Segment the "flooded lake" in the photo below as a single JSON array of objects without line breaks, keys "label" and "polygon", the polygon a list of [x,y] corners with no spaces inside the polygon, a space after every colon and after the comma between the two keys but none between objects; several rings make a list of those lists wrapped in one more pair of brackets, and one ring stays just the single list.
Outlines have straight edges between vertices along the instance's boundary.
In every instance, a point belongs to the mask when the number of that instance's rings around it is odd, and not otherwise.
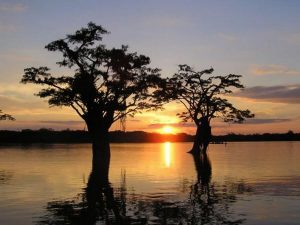
[{"label": "flooded lake", "polygon": [[167,142],[151,144],[111,144],[111,159],[109,173],[109,182],[104,185],[96,174],[91,173],[92,168],[91,144],[67,144],[12,146],[0,146],[0,225],[55,224],[120,224],[120,219],[126,224],[265,224],[279,224],[283,225],[300,224],[300,142],[277,142],[213,144],[209,146],[207,157],[194,157],[186,152],[191,149],[192,143],[171,143]]}]

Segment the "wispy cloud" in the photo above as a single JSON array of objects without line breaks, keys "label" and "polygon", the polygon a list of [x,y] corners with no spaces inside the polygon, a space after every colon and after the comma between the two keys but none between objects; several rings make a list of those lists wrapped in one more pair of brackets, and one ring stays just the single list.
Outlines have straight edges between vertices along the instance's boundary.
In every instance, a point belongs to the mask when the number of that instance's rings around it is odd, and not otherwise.
[{"label": "wispy cloud", "polygon": [[288,122],[293,120],[291,119],[285,119],[273,118],[265,119],[256,118],[252,119],[248,119],[243,123],[248,124],[264,124],[277,123]]},{"label": "wispy cloud", "polygon": [[300,75],[300,70],[291,69],[286,66],[282,65],[275,64],[272,64],[268,65],[253,65],[250,70],[251,70],[252,74],[257,75]]},{"label": "wispy cloud", "polygon": [[26,11],[27,8],[28,7],[23,4],[19,3],[0,3],[0,12],[15,12],[17,13]]},{"label": "wispy cloud", "polygon": [[83,121],[71,120],[64,120],[66,121],[62,120],[43,120],[41,121],[37,121],[37,123],[46,124],[52,126],[54,125],[61,126],[71,127],[80,125],[83,126],[84,126],[84,122]]},{"label": "wispy cloud", "polygon": [[262,101],[278,103],[286,103],[299,104],[300,102],[300,84],[294,84],[296,85],[268,86],[258,86],[247,88],[241,91],[234,93],[233,96],[247,98],[259,101]]},{"label": "wispy cloud", "polygon": [[[275,123],[288,122],[293,120],[294,119],[287,118],[281,119],[283,118],[250,118],[252,119],[248,119],[243,123],[246,124],[266,124]],[[165,126],[171,126],[175,128],[194,128],[195,126],[195,124],[191,122],[186,122],[188,123],[179,123],[167,124],[161,123],[153,124],[149,124],[149,128],[157,129],[161,128]],[[214,121],[213,127],[224,127],[228,126],[220,120],[218,121]]]},{"label": "wispy cloud", "polygon": [[3,121],[0,125],[0,129],[3,130],[17,130],[28,129],[32,129],[36,130],[42,128],[50,128],[56,130],[63,130],[67,129],[76,130],[82,130],[86,128],[84,124],[85,123],[73,122],[69,121],[63,122],[53,123],[45,121],[26,120],[18,119],[17,120],[12,122],[10,121]]},{"label": "wispy cloud", "polygon": [[148,127],[152,129],[157,129],[161,128],[165,126],[171,126],[176,128],[189,127],[194,127],[196,126],[192,123],[152,123],[154,124],[149,124]]},{"label": "wispy cloud", "polygon": [[57,124],[67,124],[65,123],[72,124],[82,124],[83,122],[84,121],[70,120],[66,121],[58,120],[46,120],[44,121],[38,121],[41,123]]},{"label": "wispy cloud", "polygon": [[[32,85],[28,85],[28,86],[21,84],[18,81],[14,83],[3,83],[5,82],[0,83],[0,97],[8,98],[9,99],[16,100],[21,102],[23,101],[34,100],[38,100],[38,98],[33,94],[38,92],[39,88]],[[1,60],[1,56],[0,58]]]}]

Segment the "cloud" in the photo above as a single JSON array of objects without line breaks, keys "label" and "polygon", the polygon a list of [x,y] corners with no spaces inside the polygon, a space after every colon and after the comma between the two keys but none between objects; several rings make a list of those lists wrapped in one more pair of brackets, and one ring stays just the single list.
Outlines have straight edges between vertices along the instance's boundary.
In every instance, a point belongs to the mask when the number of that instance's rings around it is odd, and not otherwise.
[{"label": "cloud", "polygon": [[18,104],[21,103],[25,102],[26,104],[30,101],[35,101],[39,100],[40,103],[42,101],[34,95],[34,93],[38,93],[39,88],[32,85],[25,85],[21,84],[17,81],[14,85],[14,83],[0,83],[0,94],[1,102],[9,102]]},{"label": "cloud", "polygon": [[283,65],[269,64],[271,65],[253,65],[250,70],[255,75],[300,75],[300,70],[296,70],[290,69],[287,67]]},{"label": "cloud", "polygon": [[46,124],[52,124],[67,125],[82,125],[85,123],[82,121],[78,121],[72,120],[66,121],[50,120],[46,120],[44,121],[38,121],[39,123]]},{"label": "cloud", "polygon": [[0,3],[0,12],[13,12],[17,13],[26,11],[27,8],[28,7],[23,4],[19,3]]},{"label": "cloud", "polygon": [[126,121],[135,122],[141,122],[141,120],[137,119],[126,119]]},{"label": "cloud", "polygon": [[261,101],[279,103],[284,103],[299,104],[300,102],[300,84],[294,84],[296,85],[268,86],[258,86],[247,88],[241,91],[236,92],[231,96],[238,97],[247,98],[259,101]]},{"label": "cloud", "polygon": [[255,118],[253,119],[248,119],[243,123],[248,124],[267,124],[274,123],[289,122],[293,120],[291,119],[280,119],[276,118],[264,119]]},{"label": "cloud", "polygon": [[171,126],[176,128],[189,127],[195,127],[194,123],[156,123],[152,124],[149,124],[148,127],[153,129],[157,129],[161,128],[165,126]]},{"label": "cloud", "polygon": [[34,130],[42,128],[47,128],[57,130],[63,130],[68,129],[77,130],[81,130],[86,129],[86,127],[84,123],[79,121],[59,121],[40,121],[30,120],[26,121],[24,120],[20,120],[16,119],[18,120],[12,122],[10,121],[3,121],[0,125],[0,129],[3,130],[15,130],[30,129],[34,129]]}]

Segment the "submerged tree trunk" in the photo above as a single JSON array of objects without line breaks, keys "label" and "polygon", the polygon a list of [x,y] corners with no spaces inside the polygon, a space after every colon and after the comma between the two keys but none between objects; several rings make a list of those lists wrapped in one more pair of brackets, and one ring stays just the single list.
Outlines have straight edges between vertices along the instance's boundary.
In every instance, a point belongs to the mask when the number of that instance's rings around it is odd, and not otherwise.
[{"label": "submerged tree trunk", "polygon": [[102,172],[97,174],[101,174],[102,178],[106,178],[108,182],[108,176],[110,160],[110,154],[109,133],[109,126],[102,121],[104,120],[98,119],[97,114],[95,115],[90,117],[86,119],[86,122],[88,129],[92,142],[92,152],[93,154],[92,159],[92,163],[94,170],[98,171]]},{"label": "submerged tree trunk", "polygon": [[109,168],[110,162],[110,152],[109,135],[108,131],[104,131],[95,133],[92,134],[92,150],[93,154],[92,159],[92,165],[94,169],[94,170],[99,171],[98,175],[104,176],[102,178],[107,180],[108,181]]},{"label": "submerged tree trunk", "polygon": [[203,133],[203,137],[202,152],[205,153],[206,153],[207,149],[208,146],[211,140],[211,128],[208,124],[207,128],[206,126]]},{"label": "submerged tree trunk", "polygon": [[199,154],[201,150],[201,127],[199,126],[197,126],[196,134],[195,134],[193,146],[190,152],[191,153],[195,154]]},{"label": "submerged tree trunk", "polygon": [[195,136],[192,150],[189,152],[194,154],[198,154],[201,152],[206,153],[206,151],[210,141],[211,141],[211,128],[207,117],[203,117],[202,119],[201,117],[200,123],[201,124],[197,125],[196,135]]}]

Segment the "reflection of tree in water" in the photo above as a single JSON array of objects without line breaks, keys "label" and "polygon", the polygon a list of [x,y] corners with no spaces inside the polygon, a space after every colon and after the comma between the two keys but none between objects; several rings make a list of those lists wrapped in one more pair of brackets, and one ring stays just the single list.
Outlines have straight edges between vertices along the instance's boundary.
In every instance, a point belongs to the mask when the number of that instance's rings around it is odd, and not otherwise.
[{"label": "reflection of tree in water", "polygon": [[189,215],[187,215],[191,224],[240,224],[244,221],[242,219],[238,219],[234,220],[233,218],[236,217],[230,209],[230,205],[236,201],[236,196],[237,192],[233,189],[229,189],[225,186],[219,186],[216,184],[211,182],[212,167],[207,155],[205,153],[200,155],[193,155],[193,157],[197,174],[197,180],[195,184],[191,186],[190,199],[189,199],[191,207]]},{"label": "reflection of tree in water", "polygon": [[97,221],[106,221],[106,224],[123,224],[123,219],[119,211],[120,205],[118,201],[114,197],[113,189],[108,181],[108,177],[100,171],[94,168],[93,166],[93,170],[91,171],[87,186],[84,190],[84,192],[79,194],[71,200],[61,201],[56,201],[48,202],[46,209],[48,213],[40,218],[37,224],[68,224],[89,225],[96,224]]},{"label": "reflection of tree in water", "polygon": [[165,197],[157,200],[143,200],[143,195],[135,202],[131,203],[136,206],[135,211],[135,215],[139,215],[140,219],[144,217],[150,224],[212,224],[229,224],[233,225],[242,224],[244,220],[239,218],[229,207],[237,200],[236,197],[237,194],[242,194],[248,191],[243,183],[223,185],[221,186],[211,182],[212,169],[211,164],[206,154],[200,155],[193,155],[194,162],[197,175],[197,181],[191,184],[188,180],[184,180],[181,189],[182,192],[188,194],[186,199],[179,201],[170,200]]},{"label": "reflection of tree in water", "polygon": [[100,171],[93,169],[90,175],[88,183],[83,193],[79,194],[71,200],[67,201],[53,201],[48,203],[47,208],[47,214],[39,218],[38,224],[84,224],[88,225],[97,223],[97,221],[101,221],[105,224],[172,224],[240,224],[244,221],[240,219],[235,219],[236,215],[230,210],[230,206],[236,201],[236,194],[242,194],[244,190],[234,188],[242,185],[219,186],[215,183],[211,183],[211,165],[207,155],[202,155],[198,157],[194,156],[194,161],[197,174],[197,178],[196,182],[192,184],[187,181],[184,184],[189,187],[184,189],[184,193],[187,197],[183,200],[177,200],[161,195],[160,197],[150,198],[145,195],[136,194],[127,190],[126,183],[126,173],[122,170],[121,182],[120,187],[113,189],[108,180],[108,176],[101,174]]},{"label": "reflection of tree in water", "polygon": [[0,184],[7,184],[11,179],[13,175],[12,172],[11,172],[4,170],[0,170]]}]

